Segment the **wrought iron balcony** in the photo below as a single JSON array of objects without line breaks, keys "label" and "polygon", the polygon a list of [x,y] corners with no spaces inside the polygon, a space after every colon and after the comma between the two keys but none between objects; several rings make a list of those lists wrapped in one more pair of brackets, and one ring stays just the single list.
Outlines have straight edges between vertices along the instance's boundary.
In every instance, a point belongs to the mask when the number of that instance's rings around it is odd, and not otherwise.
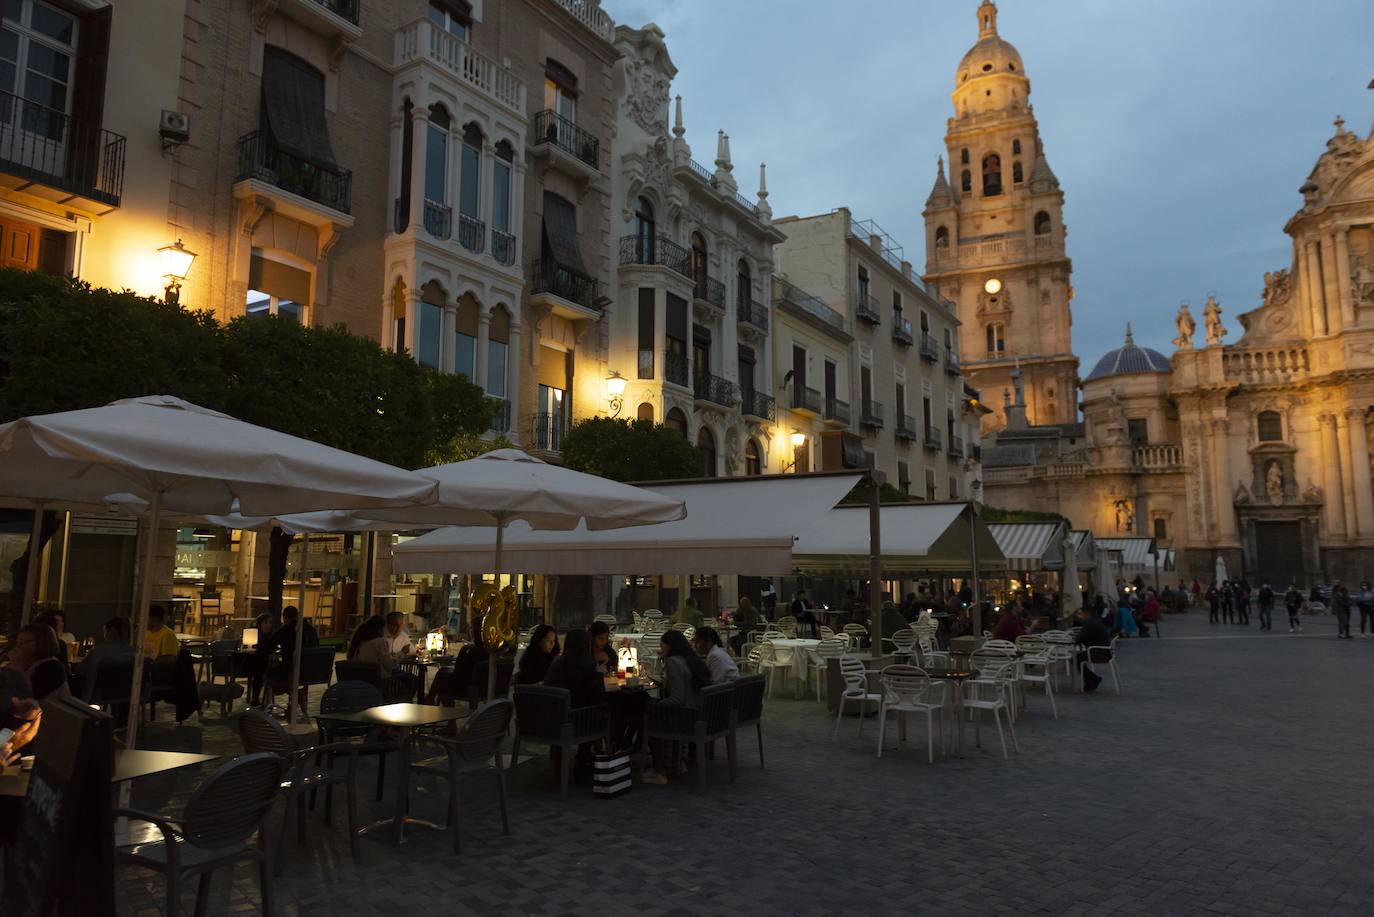
[{"label": "wrought iron balcony", "polygon": [[801,410],[808,411],[818,416],[822,415],[822,393],[815,389],[796,384],[795,378],[793,384],[791,407],[795,410]]},{"label": "wrought iron balcony", "polygon": [[775,300],[780,306],[791,308],[807,314],[841,332],[845,329],[845,317],[832,309],[821,300],[790,283],[778,278],[774,278]]},{"label": "wrought iron balcony", "polygon": [[601,298],[599,281],[569,271],[550,259],[543,259],[532,262],[530,294],[548,293],[589,309],[600,309],[599,302]]},{"label": "wrought iron balcony", "polygon": [[516,251],[516,238],[513,234],[493,228],[491,232],[492,242],[492,256],[499,264],[510,265],[514,263]]},{"label": "wrought iron balcony", "polygon": [[632,235],[623,237],[620,241],[620,265],[657,265],[664,266],[694,281],[690,253],[687,249],[661,236],[649,238]]},{"label": "wrought iron balcony", "polygon": [[724,308],[725,300],[725,288],[723,283],[717,279],[710,276],[699,270],[694,277],[694,298],[719,307]]},{"label": "wrought iron balcony", "polygon": [[848,425],[851,419],[851,412],[849,403],[834,397],[826,397],[824,411],[824,419]]},{"label": "wrought iron balcony", "polygon": [[932,362],[939,362],[939,345],[931,334],[926,331],[921,332],[920,353],[922,358]]},{"label": "wrought iron balcony", "polygon": [[915,418],[911,415],[901,415],[898,419],[894,433],[896,438],[910,442],[917,440],[917,432]]},{"label": "wrought iron balcony", "polygon": [[446,240],[450,237],[452,225],[452,208],[448,206],[426,199],[423,203],[423,220],[426,232],[435,239]]},{"label": "wrought iron balcony", "polygon": [[892,337],[894,341],[909,346],[913,344],[913,337],[912,326],[910,320],[903,318],[900,313],[894,313],[893,320]]},{"label": "wrought iron balcony", "polygon": [[775,403],[772,396],[750,389],[741,389],[741,413],[745,416],[754,417],[762,420],[771,422],[775,420]]},{"label": "wrought iron balcony", "polygon": [[942,448],[942,439],[941,430],[932,426],[927,426],[925,430],[924,439],[924,447],[929,450],[938,451]]},{"label": "wrought iron balcony", "polygon": [[735,385],[727,379],[708,373],[695,373],[693,380],[693,389],[696,400],[705,401],[725,407],[732,407],[735,402]]},{"label": "wrought iron balcony", "polygon": [[535,114],[534,125],[535,144],[549,143],[594,169],[599,169],[599,139],[584,129],[580,128],[572,121],[551,110],[545,110]]},{"label": "wrought iron balcony", "polygon": [[255,131],[240,137],[239,148],[239,168],[236,181],[255,179],[342,213],[351,213],[351,171],[344,169],[316,164],[281,150],[265,135]]},{"label": "wrought iron balcony", "polygon": [[861,425],[877,429],[881,429],[883,425],[883,404],[870,400],[865,400],[862,404],[860,421]]},{"label": "wrought iron balcony", "polygon": [[669,350],[664,354],[664,377],[666,381],[683,387],[688,387],[689,371],[689,365],[687,355]]},{"label": "wrought iron balcony", "polygon": [[769,327],[768,310],[763,304],[751,299],[738,303],[738,323],[746,324],[766,333]]},{"label": "wrought iron balcony", "polygon": [[489,430],[494,433],[503,434],[510,432],[510,421],[511,407],[509,402],[502,399],[489,399],[499,401],[499,404],[489,425]]},{"label": "wrought iron balcony", "polygon": [[458,241],[463,248],[473,253],[479,254],[483,252],[485,245],[486,226],[484,222],[468,215],[459,214]]},{"label": "wrought iron balcony", "polygon": [[64,113],[27,100],[8,92],[0,92],[0,171],[55,190],[85,198],[99,205],[120,206],[125,163],[126,138]]},{"label": "wrought iron balcony", "polygon": [[568,428],[567,417],[563,413],[534,413],[528,417],[529,433],[525,446],[533,449],[556,452],[560,452],[563,437]]},{"label": "wrought iron balcony", "polygon": [[877,300],[870,295],[857,294],[855,300],[855,315],[857,319],[864,321],[875,327],[881,324],[881,320]]},{"label": "wrought iron balcony", "polygon": [[945,369],[948,374],[953,375],[961,375],[961,367],[959,357],[956,351],[951,348],[946,348],[945,355]]},{"label": "wrought iron balcony", "polygon": [[957,435],[952,435],[950,441],[948,451],[949,456],[954,459],[963,459],[965,455],[964,442],[963,438]]},{"label": "wrought iron balcony", "polygon": [[757,218],[759,216],[759,212],[757,204],[753,202],[738,192],[735,192],[734,197],[736,203]]},{"label": "wrought iron balcony", "polygon": [[313,2],[330,12],[343,18],[355,25],[359,25],[359,0],[313,0]]},{"label": "wrought iron balcony", "polygon": [[689,161],[689,169],[708,184],[714,187],[716,183],[713,172],[694,159]]}]

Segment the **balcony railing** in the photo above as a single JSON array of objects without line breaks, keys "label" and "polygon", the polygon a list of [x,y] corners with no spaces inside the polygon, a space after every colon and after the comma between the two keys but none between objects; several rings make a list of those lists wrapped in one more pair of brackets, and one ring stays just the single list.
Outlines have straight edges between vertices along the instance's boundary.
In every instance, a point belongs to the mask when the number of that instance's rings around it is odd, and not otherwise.
[{"label": "balcony railing", "polygon": [[947,347],[945,351],[945,369],[948,374],[953,375],[959,375],[961,372],[961,367],[959,357],[956,351],[951,348]]},{"label": "balcony railing", "polygon": [[757,204],[753,202],[738,192],[734,192],[734,198],[736,203],[756,217],[760,216]]},{"label": "balcony railing", "polygon": [[567,417],[563,413],[534,413],[529,416],[529,437],[526,444],[529,448],[557,452],[561,451],[562,439],[567,430]]},{"label": "balcony railing", "polygon": [[681,246],[663,237],[646,238],[636,235],[624,236],[620,241],[620,265],[657,265],[664,266],[690,279],[695,280],[692,270],[690,252]]},{"label": "balcony railing", "polygon": [[589,29],[604,40],[611,43],[614,39],[615,24],[611,17],[598,5],[586,0],[557,0],[558,5],[565,9]]},{"label": "balcony railing", "polygon": [[448,206],[426,199],[423,203],[423,218],[426,231],[430,236],[440,240],[446,240],[450,237],[452,225],[452,208]]},{"label": "balcony railing", "polygon": [[689,160],[689,169],[709,184],[714,187],[715,183],[715,178],[713,173],[703,165],[695,160]]},{"label": "balcony railing", "polygon": [[[599,281],[569,271],[552,260],[535,260],[531,267],[531,287],[529,291],[533,294],[548,293],[589,309],[598,309],[601,297]],[[650,375],[652,379],[652,360],[650,360]]]},{"label": "balcony railing", "polygon": [[769,327],[768,310],[763,304],[751,299],[738,303],[738,323],[749,325],[763,332],[767,332]]},{"label": "balcony railing", "polygon": [[914,417],[911,415],[901,415],[897,420],[896,427],[894,433],[897,439],[909,441],[915,441],[918,436]]},{"label": "balcony railing", "polygon": [[479,254],[484,251],[486,227],[484,222],[468,215],[459,214],[458,239],[462,247],[471,252]]},{"label": "balcony railing", "polygon": [[741,389],[741,414],[752,417],[771,422],[775,420],[775,403],[772,396],[750,389]]},{"label": "balcony railing", "polygon": [[845,321],[844,316],[832,309],[815,296],[807,293],[789,282],[775,278],[775,301],[781,304],[804,312],[841,331],[845,330]]},{"label": "balcony railing", "polygon": [[903,318],[899,313],[893,315],[893,320],[892,337],[894,341],[909,346],[913,343],[913,337],[912,326],[910,320]]},{"label": "balcony railing", "polygon": [[848,425],[851,419],[850,404],[835,397],[827,397],[825,400],[824,419]]},{"label": "balcony railing", "polygon": [[928,424],[924,432],[924,447],[931,450],[938,451],[942,448],[942,435],[941,430]]},{"label": "balcony railing", "polygon": [[526,86],[508,69],[476,52],[466,42],[433,24],[427,18],[414,21],[395,32],[395,63],[399,68],[416,60],[427,60],[446,70],[484,95],[494,100],[523,118],[526,112]]},{"label": "balcony railing", "polygon": [[256,179],[342,213],[349,214],[351,206],[351,171],[342,168],[322,166],[281,150],[266,136],[257,131],[241,136],[239,144],[239,170],[236,181]]},{"label": "balcony railing", "polygon": [[694,278],[694,298],[724,308],[725,300],[725,288],[722,282],[699,271]]},{"label": "balcony railing", "polygon": [[502,399],[492,399],[500,402],[489,426],[489,431],[500,434],[504,434],[510,432],[510,421],[511,407],[509,402]]},{"label": "balcony railing", "polygon": [[804,410],[809,411],[819,416],[822,412],[822,395],[821,391],[796,384],[794,378],[791,407],[795,410]]},{"label": "balcony railing", "polygon": [[536,114],[534,121],[535,144],[547,142],[564,151],[594,169],[599,169],[599,139],[584,129],[580,128],[572,121],[551,110],[545,110]]},{"label": "balcony railing", "polygon": [[876,299],[870,295],[856,294],[855,303],[855,317],[876,327],[881,324],[881,318]]},{"label": "balcony railing", "polygon": [[933,336],[927,331],[921,332],[920,351],[921,357],[932,362],[939,362],[939,345]]},{"label": "balcony railing", "polygon": [[727,407],[732,407],[735,402],[735,385],[727,379],[708,373],[696,373],[693,379],[694,398]]},{"label": "balcony railing", "polygon": [[669,350],[664,353],[664,377],[666,381],[684,387],[688,387],[689,371],[688,359],[686,355]]},{"label": "balcony railing", "polygon": [[120,206],[125,160],[126,138],[56,110],[44,107],[8,92],[0,92],[0,171],[111,206]]},{"label": "balcony railing", "polygon": [[949,456],[954,459],[963,459],[965,455],[964,441],[963,438],[957,435],[951,436],[948,452]]},{"label": "balcony railing", "polygon": [[516,250],[516,238],[513,234],[493,228],[491,232],[492,242],[492,257],[499,263],[503,265],[510,265],[514,263]]},{"label": "balcony railing", "polygon": [[860,420],[861,425],[880,429],[883,425],[883,405],[878,402],[870,400],[864,400],[862,404]]},{"label": "balcony railing", "polygon": [[1132,447],[1132,463],[1138,468],[1149,470],[1158,469],[1170,469],[1182,466],[1183,462],[1183,451],[1181,446],[1169,444],[1147,444]]},{"label": "balcony railing", "polygon": [[355,25],[359,25],[359,0],[312,0],[318,5],[330,12],[343,18]]}]

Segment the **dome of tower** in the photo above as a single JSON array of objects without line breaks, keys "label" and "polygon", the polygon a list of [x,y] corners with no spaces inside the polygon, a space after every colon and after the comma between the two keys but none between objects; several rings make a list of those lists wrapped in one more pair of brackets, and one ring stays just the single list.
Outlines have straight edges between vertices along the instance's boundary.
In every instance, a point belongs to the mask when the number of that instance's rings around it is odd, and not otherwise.
[{"label": "dome of tower", "polygon": [[979,40],[961,59],[957,72],[956,85],[961,85],[968,80],[991,74],[1012,74],[1024,76],[1021,56],[1015,47],[997,34],[996,22],[997,10],[994,3],[985,0],[978,10]]},{"label": "dome of tower", "polygon": [[1142,373],[1167,373],[1171,371],[1168,359],[1158,351],[1136,345],[1128,324],[1124,345],[1108,352],[1101,357],[1084,381],[1090,381],[1106,377]]}]

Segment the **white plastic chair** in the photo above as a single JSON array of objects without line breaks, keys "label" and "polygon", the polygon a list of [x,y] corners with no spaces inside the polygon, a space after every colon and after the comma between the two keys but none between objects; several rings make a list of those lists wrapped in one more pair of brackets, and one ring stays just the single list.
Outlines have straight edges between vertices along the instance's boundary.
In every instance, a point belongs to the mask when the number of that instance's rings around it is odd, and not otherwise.
[{"label": "white plastic chair", "polygon": [[915,655],[916,633],[909,627],[904,627],[895,631],[891,637],[883,638],[883,642],[892,645],[893,649],[892,655],[898,659],[909,659]]},{"label": "white plastic chair", "polygon": [[918,635],[917,646],[919,653],[918,657],[925,666],[930,667],[937,662],[944,667],[949,667],[953,661],[950,653],[937,649],[933,637],[927,638]]},{"label": "white plastic chair", "polygon": [[1116,658],[1116,646],[1118,637],[1113,637],[1109,647],[1093,646],[1086,648],[1086,658],[1080,666],[1080,685],[1081,683],[1081,669],[1092,669],[1096,674],[1096,665],[1104,664],[1108,666],[1113,678],[1116,695],[1121,695],[1121,683]]},{"label": "white plastic chair", "polygon": [[789,638],[796,638],[797,620],[794,616],[788,615],[778,618],[774,623],[775,628],[783,633]]},{"label": "white plastic chair", "polygon": [[650,621],[662,620],[663,616],[662,612],[657,609],[648,609],[643,614],[643,618]]},{"label": "white plastic chair", "polygon": [[1064,674],[1068,677],[1071,689],[1074,685],[1075,655],[1073,638],[1068,632],[1060,630],[1045,631],[1042,636],[1048,647],[1050,659],[1056,672],[1062,668]]},{"label": "white plastic chair", "polygon": [[858,701],[860,705],[859,716],[859,735],[862,736],[862,728],[868,702],[881,703],[883,694],[870,692],[867,685],[868,674],[862,660],[855,656],[841,655],[840,660],[841,673],[845,683],[845,689],[841,696],[837,716],[834,738],[838,737],[840,722],[844,714],[845,706],[848,701]]},{"label": "white plastic chair", "polygon": [[963,708],[975,715],[975,742],[980,745],[981,715],[982,711],[991,711],[994,715],[1005,760],[1009,760],[1000,718],[1005,711],[1015,749],[1020,751],[1015,732],[1009,703],[1011,679],[1015,676],[1017,666],[1014,658],[998,653],[985,653],[980,650],[970,656],[970,665],[980,676],[965,682],[965,695],[962,702]]},{"label": "white plastic chair", "polygon": [[835,637],[836,635],[832,628],[825,625],[819,625],[818,629],[819,639],[829,639]]},{"label": "white plastic chair", "polygon": [[618,623],[615,615],[603,614],[594,617],[594,621],[597,622],[606,624],[612,631],[614,631]]},{"label": "white plastic chair", "polygon": [[[767,684],[768,696],[772,698],[778,677],[785,679],[787,672],[791,670],[793,665],[792,649],[775,647],[771,642],[765,640],[756,646],[757,656],[751,651],[751,661],[757,666],[755,670],[764,674]],[[775,676],[774,672],[780,672],[781,676]]]},{"label": "white plastic chair", "polygon": [[1023,654],[1018,667],[1018,680],[1021,685],[1043,685],[1045,694],[1049,701],[1054,719],[1058,719],[1053,687],[1053,662],[1050,652],[1050,646],[1042,636],[1024,635],[1017,638],[1016,646]]},{"label": "white plastic chair", "polygon": [[934,734],[938,715],[942,754],[944,750],[944,700],[942,683],[933,683],[924,671],[914,666],[896,664],[889,666],[882,671],[880,678],[882,689],[879,713],[878,757],[882,757],[887,712],[894,711],[901,715],[908,712],[925,713],[927,720],[928,746],[928,761],[933,764],[934,758]]},{"label": "white plastic chair", "polygon": [[863,646],[867,641],[869,633],[867,628],[863,624],[855,623],[850,623],[843,626],[843,632],[850,635],[852,646],[856,648]]},{"label": "white plastic chair", "polygon": [[816,647],[807,651],[808,657],[807,674],[815,683],[816,698],[818,702],[822,700],[822,682],[829,667],[829,659],[843,656],[847,648],[844,642],[833,637],[822,639]]}]

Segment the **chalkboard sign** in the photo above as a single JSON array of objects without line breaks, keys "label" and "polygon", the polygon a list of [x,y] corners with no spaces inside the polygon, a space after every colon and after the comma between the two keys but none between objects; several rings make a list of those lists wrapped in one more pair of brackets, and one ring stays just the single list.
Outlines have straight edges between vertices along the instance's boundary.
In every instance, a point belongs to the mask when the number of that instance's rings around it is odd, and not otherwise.
[{"label": "chalkboard sign", "polygon": [[[48,917],[52,915],[113,915],[113,832],[111,808],[111,782],[113,771],[112,718],[67,697],[42,703],[42,722],[32,747],[36,759],[14,837],[6,853],[4,905],[0,910],[6,917]],[[67,877],[81,877],[79,882],[59,883],[58,866]]]}]

